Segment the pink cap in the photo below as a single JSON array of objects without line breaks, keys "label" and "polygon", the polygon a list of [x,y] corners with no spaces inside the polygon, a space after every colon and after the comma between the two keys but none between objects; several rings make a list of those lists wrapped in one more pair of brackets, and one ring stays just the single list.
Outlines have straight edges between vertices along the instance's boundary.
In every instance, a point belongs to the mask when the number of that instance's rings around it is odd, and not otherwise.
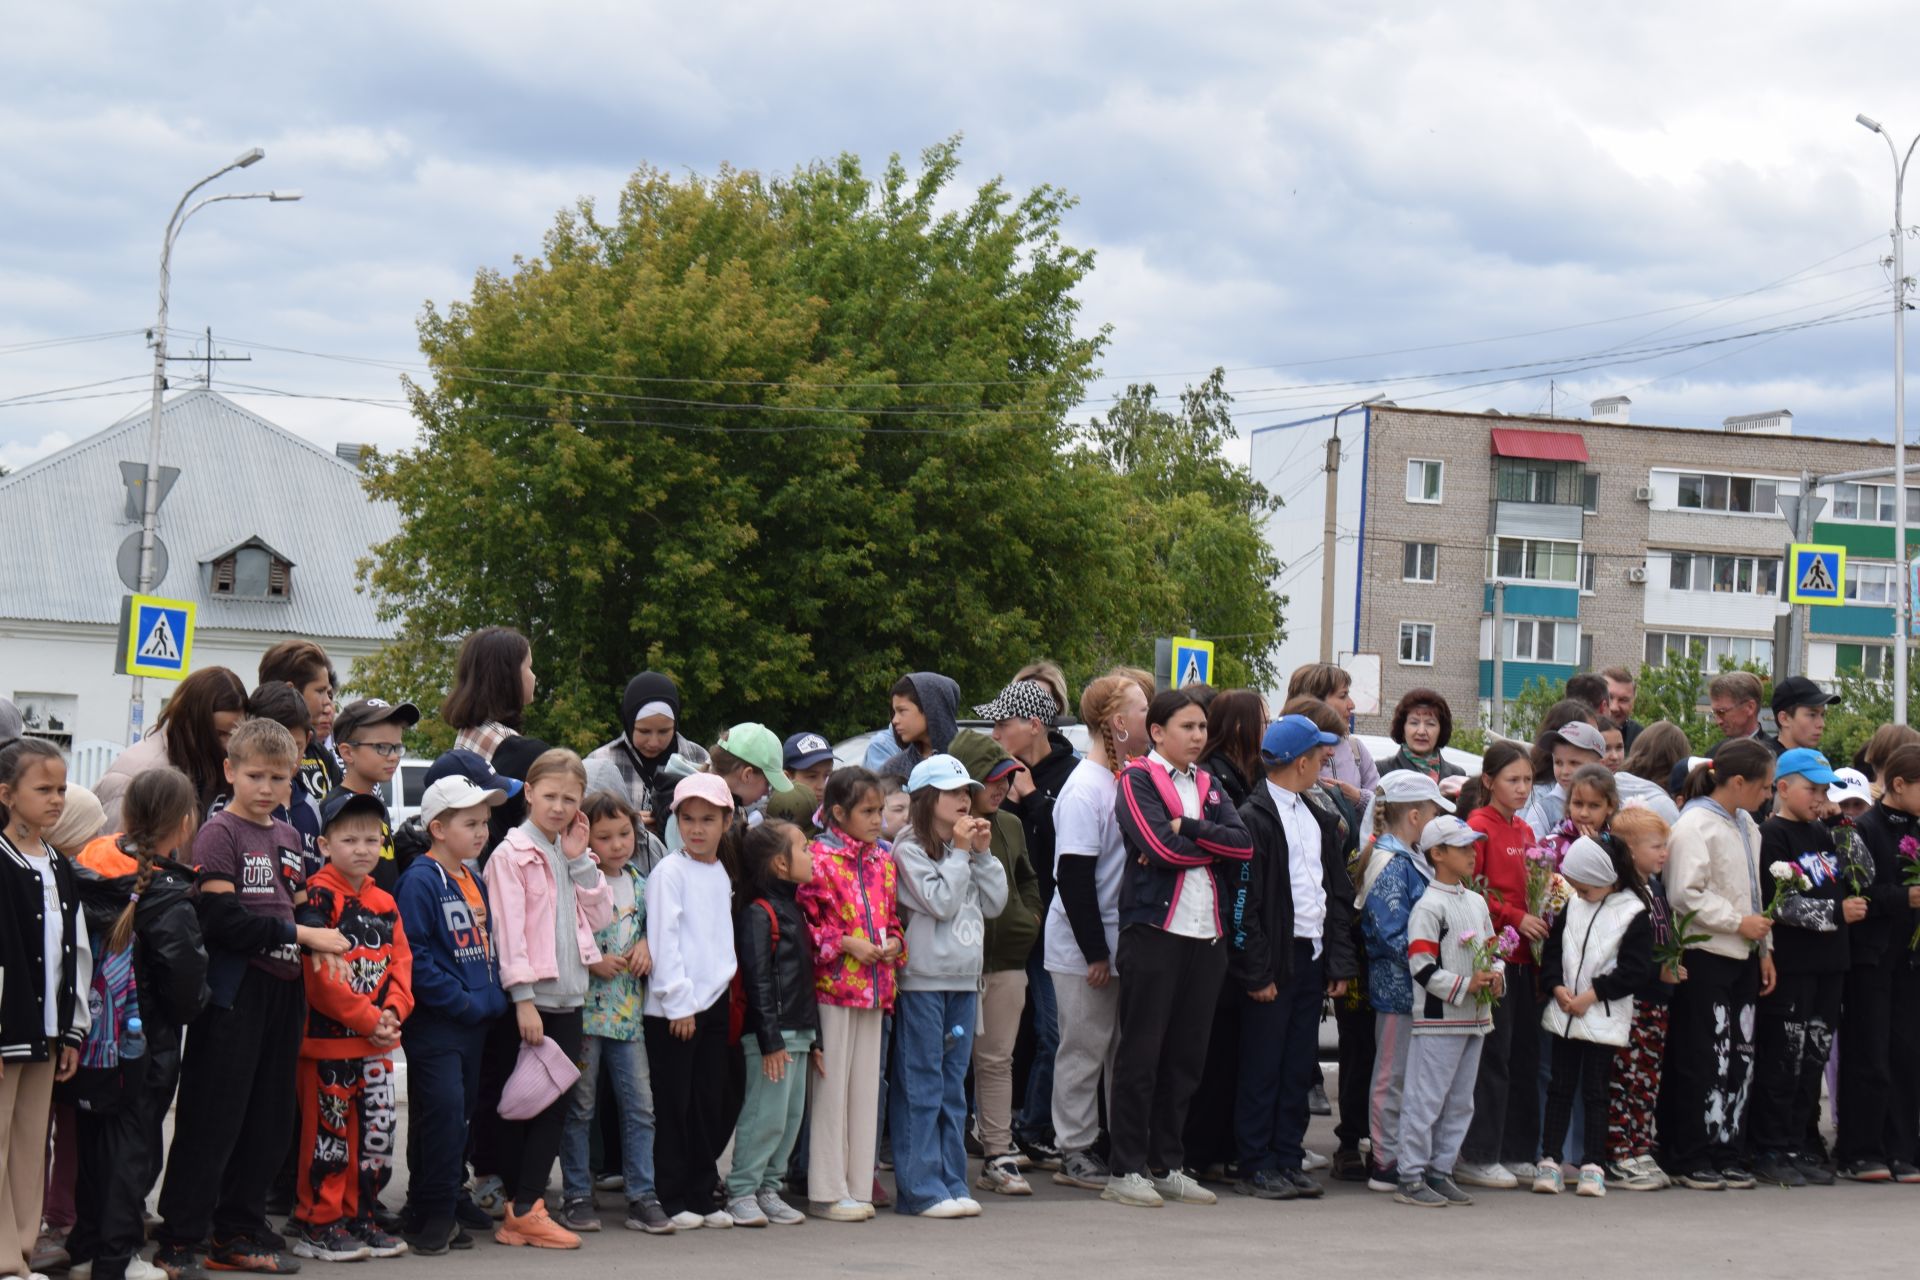
[{"label": "pink cap", "polygon": [[515,1066],[503,1088],[498,1110],[502,1118],[512,1121],[532,1119],[545,1111],[569,1091],[580,1075],[578,1067],[551,1036],[545,1036],[539,1045],[521,1044]]},{"label": "pink cap", "polygon": [[698,773],[683,779],[676,786],[670,809],[676,813],[684,801],[690,798],[703,800],[713,805],[730,811],[735,807],[732,795],[723,779],[713,773]]}]

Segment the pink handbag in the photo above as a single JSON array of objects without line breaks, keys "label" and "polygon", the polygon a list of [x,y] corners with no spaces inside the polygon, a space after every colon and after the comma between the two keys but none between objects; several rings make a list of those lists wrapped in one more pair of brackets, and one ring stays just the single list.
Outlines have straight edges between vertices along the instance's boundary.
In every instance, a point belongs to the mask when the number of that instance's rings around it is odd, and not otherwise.
[{"label": "pink handbag", "polygon": [[539,1115],[565,1095],[581,1075],[578,1067],[551,1036],[545,1036],[537,1046],[522,1042],[515,1067],[504,1085],[498,1109],[501,1118],[512,1121],[530,1120]]}]

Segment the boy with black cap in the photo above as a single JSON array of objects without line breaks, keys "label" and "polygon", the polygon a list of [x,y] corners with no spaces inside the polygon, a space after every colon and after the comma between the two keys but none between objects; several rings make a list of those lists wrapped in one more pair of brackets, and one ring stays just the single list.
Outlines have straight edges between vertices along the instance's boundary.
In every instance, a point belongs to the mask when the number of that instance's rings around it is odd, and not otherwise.
[{"label": "boy with black cap", "polygon": [[373,872],[374,882],[390,894],[401,868],[396,859],[390,819],[379,789],[392,781],[404,750],[404,733],[419,723],[420,713],[412,703],[391,704],[380,699],[368,698],[355,701],[337,715],[334,724],[334,746],[345,772],[341,784],[328,793],[322,808],[346,794],[368,796],[380,804],[381,838],[380,859]]},{"label": "boy with black cap", "polygon": [[491,814],[521,783],[497,777],[483,759],[470,751],[450,751],[435,761],[434,769],[445,773],[429,782],[418,815],[430,843],[425,855],[414,860],[400,878],[395,896],[414,955],[413,980],[416,1008],[402,1030],[409,1071],[408,1199],[402,1217],[407,1243],[416,1254],[439,1255],[451,1247],[471,1248],[472,1238],[456,1224],[469,1128],[478,1099],[482,1058],[490,1024],[500,1023],[508,1007],[489,931],[488,900],[483,880],[470,869],[485,847]]},{"label": "boy with black cap", "polygon": [[783,760],[784,770],[789,780],[808,789],[815,798],[823,794],[825,783],[833,770],[835,759],[832,747],[825,737],[815,732],[805,731],[788,736],[783,745]]},{"label": "boy with black cap", "polygon": [[379,1227],[372,1214],[380,1191],[391,1175],[397,1110],[391,1052],[401,1041],[401,1025],[413,1009],[411,953],[395,900],[371,879],[389,837],[385,807],[376,795],[341,791],[323,804],[320,848],[328,862],[307,884],[307,900],[295,917],[309,927],[338,929],[350,942],[344,971],[309,967],[306,977],[308,1009],[297,1078],[300,1115],[298,1210],[287,1230],[294,1253],[324,1261],[352,1261],[370,1256],[391,1257],[406,1252],[408,1246]]},{"label": "boy with black cap", "polygon": [[1775,684],[1770,704],[1776,720],[1776,736],[1769,740],[1777,756],[1797,748],[1818,751],[1824,731],[1828,707],[1840,701],[1838,695],[1830,694],[1805,676],[1791,676]]}]

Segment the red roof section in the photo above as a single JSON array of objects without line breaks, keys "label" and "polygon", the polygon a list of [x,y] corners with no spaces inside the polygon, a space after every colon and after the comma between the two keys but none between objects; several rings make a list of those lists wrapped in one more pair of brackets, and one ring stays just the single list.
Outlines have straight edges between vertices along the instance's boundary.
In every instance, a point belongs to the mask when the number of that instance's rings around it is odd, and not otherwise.
[{"label": "red roof section", "polygon": [[1553,461],[1588,462],[1588,453],[1581,435],[1571,433],[1510,428],[1494,428],[1491,433],[1493,454],[1502,457],[1523,458]]}]

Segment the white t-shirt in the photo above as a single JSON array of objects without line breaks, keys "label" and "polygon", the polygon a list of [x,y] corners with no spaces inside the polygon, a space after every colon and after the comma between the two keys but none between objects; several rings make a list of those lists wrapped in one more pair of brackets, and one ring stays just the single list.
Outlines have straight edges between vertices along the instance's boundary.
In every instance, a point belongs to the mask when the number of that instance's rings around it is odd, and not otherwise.
[{"label": "white t-shirt", "polygon": [[59,1017],[59,999],[64,961],[64,916],[51,859],[44,854],[22,850],[23,855],[40,876],[43,893],[43,946],[45,987],[44,996],[44,1033],[50,1040],[60,1036]]},{"label": "white t-shirt", "polygon": [[[1219,935],[1215,913],[1215,896],[1212,876],[1208,868],[1194,868],[1181,873],[1177,887],[1175,900],[1166,925],[1166,931],[1181,936],[1203,939],[1213,939]],[[1195,772],[1190,768],[1185,773],[1177,770],[1155,750],[1148,757],[1167,771],[1181,804],[1183,819],[1199,819],[1203,813]]]},{"label": "white t-shirt", "polygon": [[654,966],[643,1007],[645,1015],[673,1019],[699,1014],[725,995],[736,968],[730,882],[726,869],[717,862],[701,862],[683,852],[664,859],[647,880],[647,935]]},{"label": "white t-shirt", "polygon": [[[1068,857],[1096,857],[1094,881],[1111,961],[1117,951],[1119,897],[1127,859],[1115,811],[1118,792],[1116,778],[1103,766],[1084,760],[1079,763],[1058,792],[1053,811],[1056,839],[1056,860]],[[1056,892],[1046,923],[1043,963],[1047,972],[1085,976],[1088,964],[1075,938],[1064,908],[1064,899]]]},{"label": "white t-shirt", "polygon": [[616,914],[626,913],[635,907],[635,887],[631,877],[623,873],[617,873],[605,879],[611,894]]}]

